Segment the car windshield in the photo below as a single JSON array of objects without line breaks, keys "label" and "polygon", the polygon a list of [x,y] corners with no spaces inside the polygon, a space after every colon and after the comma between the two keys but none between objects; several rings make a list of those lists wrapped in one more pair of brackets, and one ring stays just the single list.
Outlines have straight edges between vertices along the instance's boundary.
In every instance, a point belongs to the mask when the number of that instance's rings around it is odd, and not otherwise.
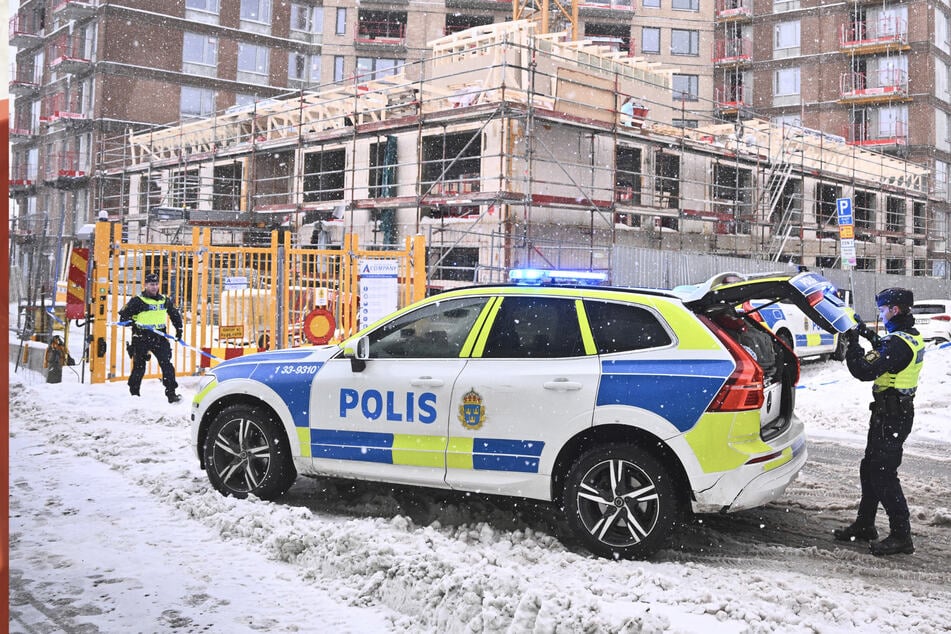
[{"label": "car windshield", "polygon": [[916,315],[924,315],[941,314],[947,312],[947,308],[940,304],[915,304],[912,308],[912,313]]}]

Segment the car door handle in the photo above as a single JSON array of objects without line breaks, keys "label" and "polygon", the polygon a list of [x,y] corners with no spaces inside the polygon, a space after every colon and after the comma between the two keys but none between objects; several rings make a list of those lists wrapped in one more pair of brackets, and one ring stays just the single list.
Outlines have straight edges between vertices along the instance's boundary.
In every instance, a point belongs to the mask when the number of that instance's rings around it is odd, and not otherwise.
[{"label": "car door handle", "polygon": [[441,379],[435,378],[428,376],[423,376],[415,379],[411,380],[411,384],[415,387],[442,387],[445,382]]},{"label": "car door handle", "polygon": [[579,382],[569,380],[565,378],[557,378],[553,380],[543,383],[543,387],[546,389],[556,391],[573,391],[582,389],[583,385]]}]

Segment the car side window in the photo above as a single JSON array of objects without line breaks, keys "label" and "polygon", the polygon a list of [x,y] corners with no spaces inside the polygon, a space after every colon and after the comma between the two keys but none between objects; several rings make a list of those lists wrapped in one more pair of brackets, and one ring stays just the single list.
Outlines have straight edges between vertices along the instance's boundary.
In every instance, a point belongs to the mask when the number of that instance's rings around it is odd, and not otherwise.
[{"label": "car side window", "polygon": [[584,306],[598,352],[602,354],[666,346],[672,343],[670,335],[652,312],[644,308],[628,304],[602,301],[585,300]]},{"label": "car side window", "polygon": [[584,348],[574,299],[564,298],[527,297],[505,297],[494,321],[482,354],[485,358],[554,358],[580,356],[584,355]]},{"label": "car side window", "polygon": [[466,339],[476,320],[488,299],[484,297],[458,298],[429,304],[392,320],[369,334],[370,358],[455,358],[459,356]]}]

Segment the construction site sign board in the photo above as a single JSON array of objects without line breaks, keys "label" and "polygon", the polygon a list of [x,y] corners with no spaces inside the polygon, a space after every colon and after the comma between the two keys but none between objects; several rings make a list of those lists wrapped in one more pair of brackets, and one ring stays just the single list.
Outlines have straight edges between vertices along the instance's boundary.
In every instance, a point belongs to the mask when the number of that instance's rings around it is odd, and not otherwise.
[{"label": "construction site sign board", "polygon": [[359,328],[363,328],[377,320],[395,311],[398,307],[398,279],[399,261],[394,259],[365,259],[359,261],[358,269],[359,273],[360,304],[359,311]]}]

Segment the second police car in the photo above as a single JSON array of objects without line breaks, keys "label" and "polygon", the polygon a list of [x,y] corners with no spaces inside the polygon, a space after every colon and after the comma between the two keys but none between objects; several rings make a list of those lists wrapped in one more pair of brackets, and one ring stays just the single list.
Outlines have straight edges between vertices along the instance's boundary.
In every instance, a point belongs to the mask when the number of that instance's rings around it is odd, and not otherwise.
[{"label": "second police car", "polygon": [[792,415],[799,361],[776,337],[735,307],[748,300],[790,301],[831,331],[843,332],[854,326],[827,280],[814,273],[772,276],[683,293],[593,286],[575,277],[540,271],[514,271],[515,284],[461,288],[422,300],[369,327],[338,345],[267,352],[222,362],[205,377],[193,403],[193,444],[212,485],[223,494],[275,499],[288,490],[299,475],[324,475],[552,500],[573,533],[592,552],[605,557],[645,557],[662,547],[688,513],[733,511],[761,505],[781,495],[806,461],[803,425]]}]

